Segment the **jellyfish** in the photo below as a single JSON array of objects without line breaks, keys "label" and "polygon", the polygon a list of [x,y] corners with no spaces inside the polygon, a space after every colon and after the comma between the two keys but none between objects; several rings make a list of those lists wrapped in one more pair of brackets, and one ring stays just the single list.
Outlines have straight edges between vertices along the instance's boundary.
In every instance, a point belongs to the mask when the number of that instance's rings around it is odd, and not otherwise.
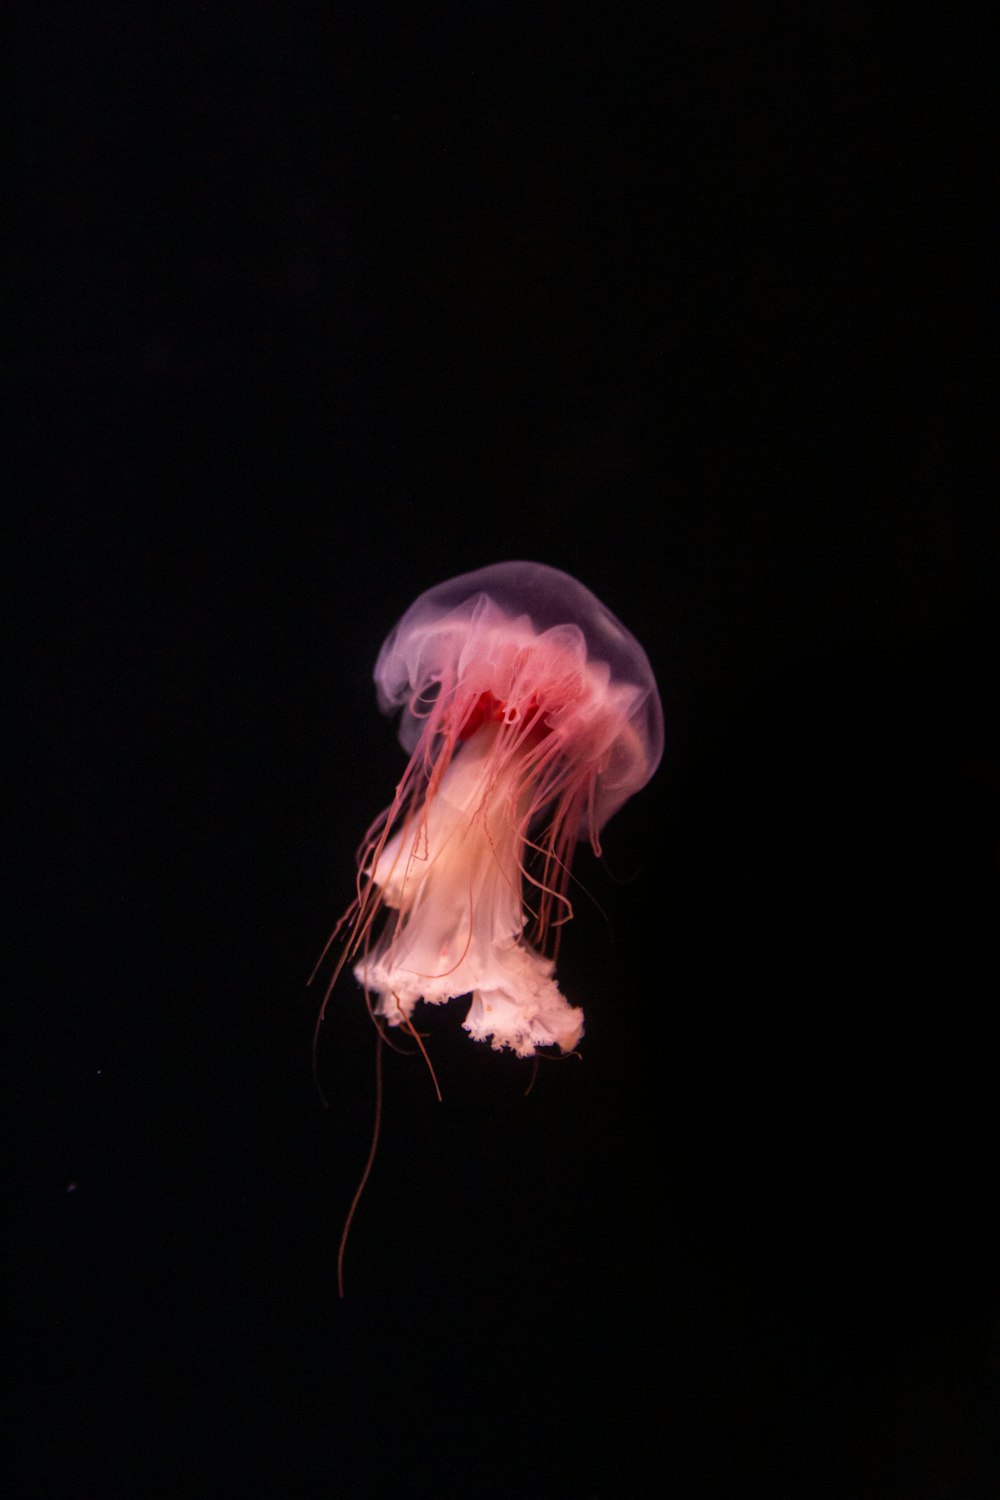
[{"label": "jellyfish", "polygon": [[563,997],[554,974],[560,929],[573,916],[569,885],[574,846],[585,838],[599,856],[601,831],[615,812],[651,778],[663,751],[663,712],[649,660],[639,643],[593,593],[566,573],[539,563],[512,560],[470,572],[426,590],[407,610],[382,646],[374,672],[380,708],[387,715],[399,714],[398,735],[410,758],[390,805],[369,829],[359,852],[356,898],[336,930],[349,936],[326,997],[345,963],[350,962],[380,1029],[404,1027],[415,1037],[414,1007],[471,996],[463,1026],[472,1038],[529,1058],[541,1047],[573,1052],[583,1035],[584,1011]]}]

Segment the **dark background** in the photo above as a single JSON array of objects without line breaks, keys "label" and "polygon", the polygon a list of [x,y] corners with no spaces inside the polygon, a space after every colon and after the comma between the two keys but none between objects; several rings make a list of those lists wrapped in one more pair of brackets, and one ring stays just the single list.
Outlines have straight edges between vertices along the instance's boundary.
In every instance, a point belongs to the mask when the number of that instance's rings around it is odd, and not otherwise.
[{"label": "dark background", "polygon": [[[995,1285],[995,934],[999,874],[993,608],[997,533],[987,514],[989,443],[976,373],[979,176],[968,155],[986,116],[969,68],[980,39],[837,5],[601,8],[445,2],[437,5],[31,6],[14,45],[16,345],[11,399],[16,511],[8,564],[15,1030],[12,1222],[24,1256],[9,1283],[17,1495],[739,1496],[962,1500],[995,1495],[1000,1321]],[[460,1001],[426,1017],[443,1104],[418,1059],[388,1056],[382,1148],[349,1245],[346,1302],[335,1296],[336,1242],[370,1139],[374,1046],[359,990],[344,978],[323,1031],[320,1106],[308,1061],[318,994],[303,982],[352,889],[354,849],[404,765],[369,678],[381,639],[418,592],[454,574],[511,556],[542,560],[579,576],[644,642],[662,687],[668,740],[660,774],[608,827],[604,862],[580,853],[581,893],[559,964],[562,988],[588,1015],[582,1059],[531,1068],[468,1041]]]}]

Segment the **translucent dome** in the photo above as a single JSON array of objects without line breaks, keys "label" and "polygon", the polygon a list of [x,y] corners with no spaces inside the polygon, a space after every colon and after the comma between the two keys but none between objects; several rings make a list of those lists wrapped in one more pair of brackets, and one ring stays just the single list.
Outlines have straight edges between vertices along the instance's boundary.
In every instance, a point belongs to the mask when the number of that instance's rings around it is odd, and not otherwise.
[{"label": "translucent dome", "polygon": [[[651,778],[663,754],[663,721],[661,703],[648,658],[637,640],[592,592],[565,572],[536,562],[503,562],[453,578],[422,593],[404,614],[383,645],[374,671],[380,705],[387,714],[403,708],[398,732],[403,746],[412,753],[425,729],[429,704],[439,692],[491,697],[497,705],[519,712],[533,697],[568,757],[583,756],[592,767],[592,785],[579,836],[595,836],[619,807]],[[595,735],[595,714],[604,734]]]}]

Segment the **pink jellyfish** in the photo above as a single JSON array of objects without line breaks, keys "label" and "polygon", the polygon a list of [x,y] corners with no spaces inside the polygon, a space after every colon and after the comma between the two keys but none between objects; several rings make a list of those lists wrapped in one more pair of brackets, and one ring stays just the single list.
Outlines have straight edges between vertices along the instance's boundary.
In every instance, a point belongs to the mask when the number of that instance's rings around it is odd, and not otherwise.
[{"label": "pink jellyfish", "polygon": [[504,562],[455,578],[424,592],[402,617],[382,647],[374,672],[380,706],[387,715],[400,711],[399,737],[410,758],[391,804],[370,829],[360,851],[356,899],[336,930],[351,934],[326,997],[344,964],[350,960],[380,1023],[415,1031],[410,1017],[418,1001],[434,1004],[471,994],[464,1027],[475,1039],[531,1057],[540,1046],[574,1050],[583,1032],[583,1012],[564,999],[554,976],[559,927],[573,915],[567,891],[575,842],[586,837],[599,855],[601,830],[611,816],[653,775],[662,754],[662,708],[649,661],[639,643],[589,590],[564,572],[533,562]]}]

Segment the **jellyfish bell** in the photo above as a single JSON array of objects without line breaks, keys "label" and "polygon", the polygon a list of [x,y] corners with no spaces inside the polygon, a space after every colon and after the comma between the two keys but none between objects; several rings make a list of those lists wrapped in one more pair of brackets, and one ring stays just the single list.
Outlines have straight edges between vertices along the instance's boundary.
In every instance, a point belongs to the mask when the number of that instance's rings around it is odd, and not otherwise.
[{"label": "jellyfish bell", "polygon": [[379,705],[386,714],[399,713],[399,737],[410,758],[391,804],[369,831],[360,851],[357,897],[340,925],[351,934],[337,971],[349,960],[382,1024],[413,1030],[412,1012],[419,1001],[436,1005],[458,996],[472,996],[464,1027],[471,1036],[527,1058],[544,1046],[573,1051],[583,1033],[583,1012],[560,993],[554,973],[560,926],[573,915],[567,892],[574,845],[583,838],[600,854],[600,832],[610,818],[653,775],[663,751],[662,709],[649,661],[636,639],[588,589],[565,573],[537,562],[503,562],[450,580],[424,592],[405,613],[382,646],[375,669]]}]

